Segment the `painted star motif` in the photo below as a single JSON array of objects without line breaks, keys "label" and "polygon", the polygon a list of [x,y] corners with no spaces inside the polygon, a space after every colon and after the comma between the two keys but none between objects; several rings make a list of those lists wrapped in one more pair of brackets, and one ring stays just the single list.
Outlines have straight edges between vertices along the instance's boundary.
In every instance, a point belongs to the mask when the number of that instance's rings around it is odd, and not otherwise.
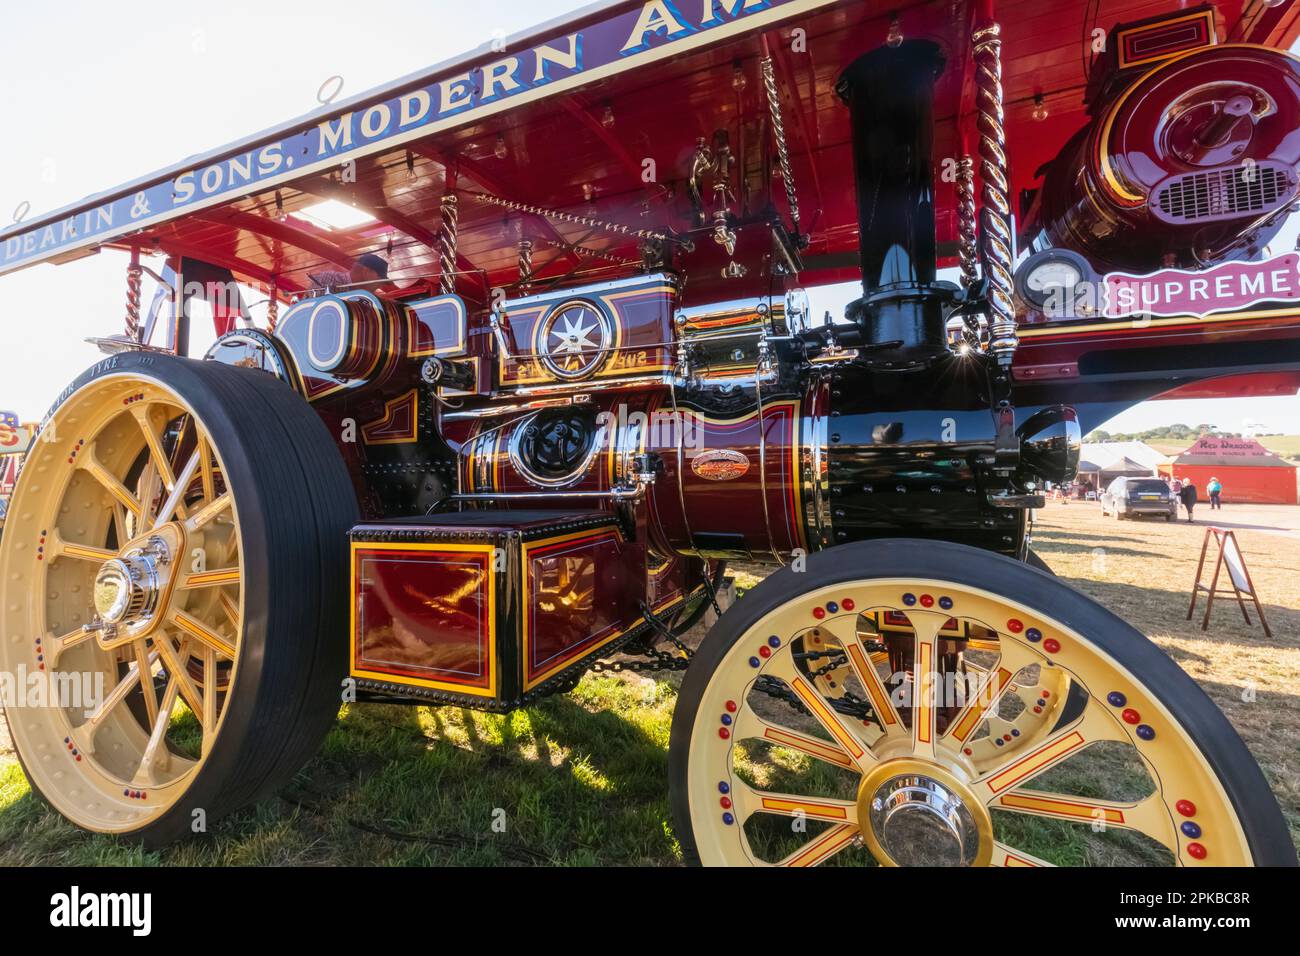
[{"label": "painted star motif", "polygon": [[[563,367],[570,371],[583,352],[597,350],[600,346],[590,337],[600,329],[594,316],[590,316],[587,309],[579,307],[572,316],[567,312],[558,318],[565,324],[563,329],[552,327],[550,335],[560,340],[559,344],[552,348],[551,354],[555,356],[563,356]],[[587,318],[591,318],[591,324],[587,325]]]}]

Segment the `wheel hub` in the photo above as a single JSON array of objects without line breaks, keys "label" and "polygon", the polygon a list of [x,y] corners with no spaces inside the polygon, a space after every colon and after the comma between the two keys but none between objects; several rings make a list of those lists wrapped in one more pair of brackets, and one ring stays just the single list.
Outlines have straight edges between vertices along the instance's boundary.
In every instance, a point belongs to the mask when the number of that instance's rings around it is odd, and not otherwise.
[{"label": "wheel hub", "polygon": [[94,603],[101,620],[107,625],[117,626],[129,620],[134,623],[144,614],[151,610],[157,596],[157,574],[153,563],[146,559],[129,558],[125,559],[115,558],[105,563],[96,576],[94,587]]},{"label": "wheel hub", "polygon": [[897,866],[968,866],[984,864],[992,853],[991,818],[964,784],[944,767],[925,761],[903,759],[886,761],[863,779],[858,793],[859,817],[866,842],[880,863]]},{"label": "wheel hub", "polygon": [[167,526],[143,539],[130,543],[118,556],[105,562],[96,574],[93,589],[93,602],[98,620],[87,628],[97,632],[97,639],[102,648],[109,649],[145,636],[155,626],[159,611],[170,591],[173,579],[173,555],[183,536],[177,527]]}]

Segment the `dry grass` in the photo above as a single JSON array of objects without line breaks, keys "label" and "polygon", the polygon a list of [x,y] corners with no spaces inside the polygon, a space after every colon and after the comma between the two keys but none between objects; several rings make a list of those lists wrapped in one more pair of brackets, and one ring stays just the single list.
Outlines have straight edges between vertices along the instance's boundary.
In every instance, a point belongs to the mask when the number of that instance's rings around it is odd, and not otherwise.
[{"label": "dry grass", "polygon": [[1273,633],[1267,638],[1257,621],[1248,627],[1234,601],[1216,599],[1208,630],[1200,630],[1204,597],[1192,621],[1185,620],[1207,521],[1167,523],[1160,521],[1121,521],[1101,517],[1096,503],[1074,502],[1068,505],[1052,502],[1038,515],[1033,546],[1056,573],[1144,631],[1196,680],[1228,717],[1260,763],[1288,819],[1294,841],[1300,846],[1300,593],[1300,540],[1259,530],[1238,530],[1236,535]]}]

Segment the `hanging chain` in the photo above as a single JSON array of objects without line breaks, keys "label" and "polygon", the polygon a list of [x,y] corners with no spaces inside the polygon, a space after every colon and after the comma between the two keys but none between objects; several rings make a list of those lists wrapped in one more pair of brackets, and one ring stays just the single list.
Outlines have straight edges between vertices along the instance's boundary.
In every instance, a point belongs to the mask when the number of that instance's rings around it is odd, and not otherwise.
[{"label": "hanging chain", "polygon": [[693,250],[693,244],[681,238],[652,230],[634,230],[628,226],[618,223],[537,206],[507,199],[486,193],[475,193],[476,198],[482,202],[512,211],[538,216],[549,220],[575,224],[612,233],[646,239],[678,243],[687,251]]},{"label": "hanging chain", "polygon": [[533,276],[533,243],[527,239],[520,239],[518,245],[518,261],[519,283],[521,290],[526,290],[531,283]]},{"label": "hanging chain", "polygon": [[1012,293],[1012,241],[1009,218],[1007,161],[1005,147],[1000,27],[994,22],[975,30],[973,37],[977,76],[980,171],[982,186],[982,251],[990,313],[990,335],[989,350],[1002,366],[1009,366],[1018,343]]},{"label": "hanging chain", "polygon": [[779,91],[775,79],[772,59],[769,55],[762,60],[761,69],[778,156],[779,163],[795,235],[799,233],[800,218],[795,186],[783,119]]},{"label": "hanging chain", "polygon": [[606,673],[629,672],[639,673],[665,671],[685,671],[689,666],[693,655],[688,649],[685,656],[649,647],[628,651],[645,659],[620,661],[614,660],[599,660],[594,662],[589,669],[591,673]]},{"label": "hanging chain", "polygon": [[442,227],[439,238],[440,254],[440,267],[439,286],[441,294],[447,295],[455,293],[457,263],[458,215],[458,198],[453,192],[443,196],[441,207]]},{"label": "hanging chain", "polygon": [[577,244],[566,243],[560,240],[543,238],[541,241],[548,246],[586,258],[595,258],[619,265],[627,266],[636,264],[639,260],[623,258],[612,255],[607,251]]},{"label": "hanging chain", "polygon": [[139,343],[141,334],[140,323],[140,310],[143,269],[138,260],[138,253],[133,252],[132,260],[127,269],[127,297],[125,321],[125,332],[127,339],[134,343]]}]

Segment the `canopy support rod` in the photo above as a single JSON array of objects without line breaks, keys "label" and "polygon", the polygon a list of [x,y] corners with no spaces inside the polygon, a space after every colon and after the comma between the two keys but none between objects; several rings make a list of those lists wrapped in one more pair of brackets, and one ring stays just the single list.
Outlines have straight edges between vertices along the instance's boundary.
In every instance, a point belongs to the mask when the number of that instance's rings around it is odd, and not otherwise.
[{"label": "canopy support rod", "polygon": [[140,343],[140,308],[143,268],[140,261],[140,251],[138,246],[132,245],[130,252],[130,262],[127,269],[127,298],[125,322],[125,336],[131,343]]},{"label": "canopy support rod", "polygon": [[445,172],[446,192],[442,198],[440,210],[442,225],[439,237],[440,261],[440,274],[439,278],[440,292],[445,295],[454,294],[457,259],[458,224],[458,198],[456,194],[456,174],[453,167],[446,167]]},{"label": "canopy support rod", "polygon": [[989,351],[1003,368],[1009,368],[1018,343],[1012,291],[1012,240],[1010,224],[1008,168],[1005,145],[1000,27],[992,18],[992,0],[983,0],[981,24],[973,33],[976,73],[980,166],[983,205],[982,212],[982,256],[990,313],[990,334]]}]

